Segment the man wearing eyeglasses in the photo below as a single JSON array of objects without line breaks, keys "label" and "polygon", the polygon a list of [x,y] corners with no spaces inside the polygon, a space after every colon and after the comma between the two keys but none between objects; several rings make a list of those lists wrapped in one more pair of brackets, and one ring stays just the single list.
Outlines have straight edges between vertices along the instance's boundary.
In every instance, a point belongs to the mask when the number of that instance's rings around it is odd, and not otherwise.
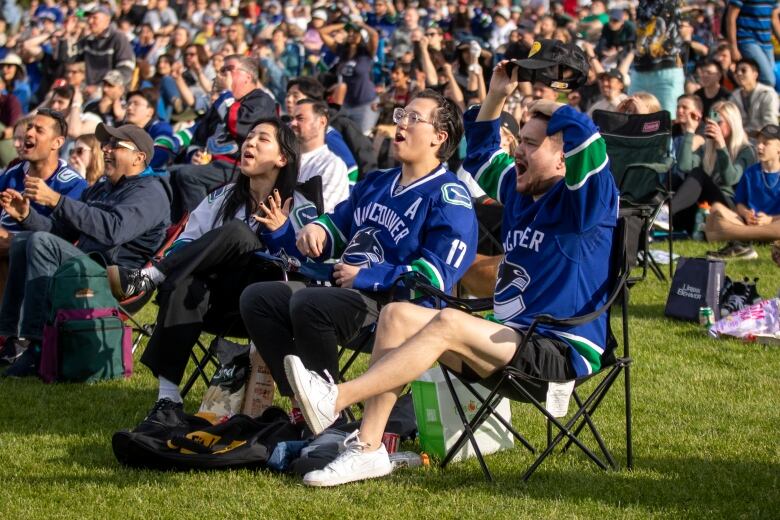
[{"label": "man wearing eyeglasses", "polygon": [[260,118],[278,116],[278,106],[272,98],[260,88],[258,64],[248,56],[232,55],[227,57],[214,83],[214,89],[221,93],[206,113],[195,126],[178,134],[184,143],[188,143],[187,156],[191,164],[174,165],[169,169],[174,194],[172,217],[176,221],[186,212],[192,211],[211,191],[235,180],[239,173],[237,166],[240,146],[256,120]]},{"label": "man wearing eyeglasses", "polygon": [[[102,144],[105,163],[105,182],[98,182],[83,192],[79,200],[61,196],[37,178],[27,176],[23,192],[9,189],[0,194],[0,204],[5,212],[17,221],[24,231],[16,234],[12,240],[9,255],[11,263],[6,292],[0,307],[0,335],[8,337],[23,337],[30,341],[30,345],[6,372],[6,377],[35,375],[40,355],[40,344],[43,326],[48,310],[48,292],[50,279],[60,265],[69,258],[86,253],[99,253],[108,265],[115,264],[130,268],[140,268],[162,245],[169,222],[170,191],[166,178],[155,173],[149,166],[154,150],[153,139],[143,130],[133,125],[110,128],[101,123],[96,130],[96,136]],[[42,205],[52,211],[48,217],[33,208],[33,202]]]}]

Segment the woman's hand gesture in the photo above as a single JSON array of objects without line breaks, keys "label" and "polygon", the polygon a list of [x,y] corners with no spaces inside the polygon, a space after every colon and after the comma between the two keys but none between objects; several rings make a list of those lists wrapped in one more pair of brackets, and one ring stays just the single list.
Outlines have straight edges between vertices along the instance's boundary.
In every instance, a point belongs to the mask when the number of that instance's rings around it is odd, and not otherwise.
[{"label": "woman's hand gesture", "polygon": [[261,201],[259,205],[259,211],[252,216],[256,221],[264,225],[270,232],[274,232],[283,226],[288,219],[293,199],[292,197],[288,198],[283,205],[278,190],[275,189],[272,194],[268,198],[266,202]]}]

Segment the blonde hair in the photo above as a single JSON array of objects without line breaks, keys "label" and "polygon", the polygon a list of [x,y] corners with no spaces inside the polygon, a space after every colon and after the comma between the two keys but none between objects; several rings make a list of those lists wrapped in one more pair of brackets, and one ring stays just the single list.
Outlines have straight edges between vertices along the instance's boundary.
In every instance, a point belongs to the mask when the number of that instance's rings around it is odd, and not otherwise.
[{"label": "blonde hair", "polygon": [[652,94],[648,92],[637,92],[632,96],[642,101],[647,108],[648,113],[652,114],[661,110],[661,106],[659,100]]},{"label": "blonde hair", "polygon": [[104,159],[100,143],[94,134],[83,134],[76,139],[76,142],[82,142],[90,148],[90,160],[86,167],[85,179],[90,187],[103,176],[105,168]]},{"label": "blonde hair", "polygon": [[[733,161],[741,150],[746,146],[751,146],[748,137],[744,130],[741,114],[738,108],[733,102],[727,101],[719,101],[712,106],[711,111],[717,111],[730,128],[730,134],[726,140],[726,147],[729,157]],[[702,165],[704,172],[711,176],[715,166],[717,153],[716,142],[712,139],[705,139]]]}]

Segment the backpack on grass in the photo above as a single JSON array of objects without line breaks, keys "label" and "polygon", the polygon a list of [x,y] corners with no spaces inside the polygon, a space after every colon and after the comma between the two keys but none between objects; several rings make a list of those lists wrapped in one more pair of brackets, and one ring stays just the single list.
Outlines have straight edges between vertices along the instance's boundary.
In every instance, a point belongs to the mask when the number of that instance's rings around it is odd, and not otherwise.
[{"label": "backpack on grass", "polygon": [[65,381],[72,382],[91,382],[130,376],[132,372],[132,358],[131,329],[123,324],[117,302],[110,290],[105,268],[85,254],[65,261],[57,270],[51,280],[49,294],[50,311],[45,325],[39,374],[45,382]]}]

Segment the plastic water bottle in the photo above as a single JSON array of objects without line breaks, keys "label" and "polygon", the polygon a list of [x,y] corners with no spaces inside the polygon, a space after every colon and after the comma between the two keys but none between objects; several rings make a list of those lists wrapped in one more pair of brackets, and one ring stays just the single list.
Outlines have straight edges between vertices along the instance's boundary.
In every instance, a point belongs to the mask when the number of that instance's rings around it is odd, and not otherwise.
[{"label": "plastic water bottle", "polygon": [[704,231],[707,217],[709,216],[710,210],[710,206],[708,202],[703,202],[698,205],[698,209],[695,218],[695,222],[693,235],[693,239],[697,241],[703,241],[705,238]]},{"label": "plastic water bottle", "polygon": [[402,452],[390,453],[389,458],[394,470],[401,468],[411,468],[429,465],[428,455],[424,453],[420,454],[409,451]]}]

